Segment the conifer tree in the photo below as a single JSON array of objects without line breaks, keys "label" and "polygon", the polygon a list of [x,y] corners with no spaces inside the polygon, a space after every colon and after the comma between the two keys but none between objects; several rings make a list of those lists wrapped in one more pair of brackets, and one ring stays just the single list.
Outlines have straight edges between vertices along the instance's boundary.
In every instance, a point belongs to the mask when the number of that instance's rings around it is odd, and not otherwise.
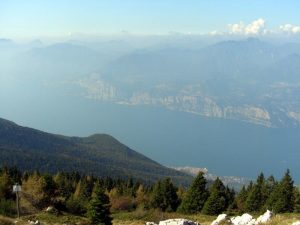
[{"label": "conifer tree", "polygon": [[259,212],[261,208],[262,204],[262,199],[261,190],[259,185],[255,184],[253,187],[246,200],[246,204],[245,207],[247,211],[252,212]]},{"label": "conifer tree", "polygon": [[290,171],[288,169],[280,182],[279,183],[274,189],[269,198],[267,201],[267,207],[271,209],[276,213],[292,212],[294,208],[294,190],[293,181],[290,175]]},{"label": "conifer tree", "polygon": [[202,211],[204,214],[211,215],[217,215],[226,210],[226,189],[222,182],[218,177],[214,182],[210,189],[210,195],[205,203]]},{"label": "conifer tree", "polygon": [[232,187],[231,189],[227,186],[226,185],[225,193],[226,199],[225,197],[226,201],[225,205],[228,210],[231,210],[235,208],[236,210],[237,206],[236,208],[236,203],[235,199],[236,195],[235,191]]},{"label": "conifer tree", "polygon": [[246,189],[244,185],[238,194],[236,198],[236,200],[237,208],[240,213],[244,213],[246,210],[246,202],[248,195],[247,189]]},{"label": "conifer tree", "polygon": [[174,211],[177,209],[179,201],[178,202],[178,197],[176,191],[178,190],[174,186],[170,179],[171,178],[166,178],[165,180],[157,182],[153,190],[152,199],[151,203],[152,207],[161,209],[163,211]]},{"label": "conifer tree", "polygon": [[105,193],[103,189],[101,188],[99,184],[96,184],[93,191],[92,198],[89,204],[88,208],[87,215],[93,225],[112,225],[112,219],[110,216],[110,209],[109,198]]},{"label": "conifer tree", "polygon": [[299,213],[300,213],[300,189],[298,187],[294,187],[294,212]]},{"label": "conifer tree", "polygon": [[260,212],[265,203],[266,199],[263,193],[266,189],[265,183],[265,179],[263,173],[259,173],[261,174],[257,177],[257,180],[249,192],[246,200],[246,204],[245,207],[247,211],[252,212]]},{"label": "conifer tree", "polygon": [[194,180],[192,184],[186,194],[180,206],[179,211],[186,213],[194,213],[201,212],[202,209],[207,199],[209,194],[206,185],[207,183],[203,172],[200,172]]}]

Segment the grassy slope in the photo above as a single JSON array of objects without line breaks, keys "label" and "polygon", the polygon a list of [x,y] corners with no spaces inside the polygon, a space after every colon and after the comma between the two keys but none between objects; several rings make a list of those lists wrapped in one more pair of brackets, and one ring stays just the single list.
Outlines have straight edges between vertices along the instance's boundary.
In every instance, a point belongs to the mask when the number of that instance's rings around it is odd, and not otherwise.
[{"label": "grassy slope", "polygon": [[[208,216],[200,214],[194,215],[184,215],[176,213],[163,213],[156,211],[138,211],[127,213],[121,213],[113,214],[113,225],[144,225],[148,221],[156,221],[163,220],[173,218],[184,218],[199,222],[202,225],[210,225],[212,221],[217,217],[213,216]],[[41,221],[43,225],[61,225],[65,224],[72,225],[88,225],[88,222],[86,218],[70,215],[66,214],[58,216],[52,215],[45,213],[39,213],[39,214],[28,216],[22,217],[17,224],[22,225],[28,224],[28,219]],[[280,214],[275,216],[272,221],[265,225],[290,225],[294,222],[300,220],[300,214],[292,214]],[[6,218],[5,219],[13,223],[16,219]],[[6,224],[1,224],[1,219],[5,218],[0,216],[0,224],[3,225],[13,225],[8,223]]]}]

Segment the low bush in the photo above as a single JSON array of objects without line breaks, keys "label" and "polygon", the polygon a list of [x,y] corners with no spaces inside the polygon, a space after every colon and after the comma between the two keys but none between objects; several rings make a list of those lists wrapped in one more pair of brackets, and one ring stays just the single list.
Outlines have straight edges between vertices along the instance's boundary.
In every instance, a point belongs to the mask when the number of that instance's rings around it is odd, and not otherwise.
[{"label": "low bush", "polygon": [[2,199],[0,201],[0,215],[7,216],[12,216],[16,214],[15,204],[12,200],[8,200]]}]

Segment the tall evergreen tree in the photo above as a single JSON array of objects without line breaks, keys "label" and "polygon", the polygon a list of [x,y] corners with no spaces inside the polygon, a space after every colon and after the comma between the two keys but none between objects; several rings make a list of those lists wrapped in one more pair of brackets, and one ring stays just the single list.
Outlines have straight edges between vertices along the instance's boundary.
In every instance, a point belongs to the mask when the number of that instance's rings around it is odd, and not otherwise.
[{"label": "tall evergreen tree", "polygon": [[269,198],[267,201],[267,204],[266,204],[268,208],[273,210],[276,213],[292,212],[294,208],[294,190],[293,181],[290,175],[290,171],[288,169],[280,182],[279,183],[274,189]]},{"label": "tall evergreen tree", "polygon": [[261,190],[259,185],[255,184],[253,187],[246,200],[246,207],[245,207],[247,211],[252,212],[259,212],[261,210],[262,204],[262,197]]},{"label": "tall evergreen tree", "polygon": [[222,182],[218,177],[214,182],[210,189],[210,195],[205,203],[202,211],[204,214],[211,215],[217,215],[226,210],[226,189]]},{"label": "tall evergreen tree", "polygon": [[236,195],[235,191],[232,187],[231,190],[227,185],[226,188],[225,193],[226,199],[225,197],[226,201],[225,205],[228,210],[236,209],[237,207],[236,208],[236,203],[235,199]]},{"label": "tall evergreen tree", "polygon": [[170,179],[171,178],[166,178],[165,180],[157,182],[153,190],[152,198],[151,203],[152,207],[161,209],[163,211],[176,211],[179,202],[178,198],[177,193],[176,194],[177,189],[173,184]]},{"label": "tall evergreen tree", "polygon": [[179,209],[181,212],[188,213],[194,213],[201,212],[202,209],[207,199],[209,194],[206,186],[207,182],[204,176],[204,172],[200,172],[194,180],[192,184],[186,194],[181,204]]},{"label": "tall evergreen tree", "polygon": [[257,212],[261,211],[264,204],[265,204],[265,200],[263,194],[263,189],[265,189],[265,179],[263,173],[261,173],[258,177],[256,183],[257,184],[254,184],[251,190],[248,194],[246,202],[246,210],[250,212]]},{"label": "tall evergreen tree", "polygon": [[238,194],[236,198],[236,202],[238,211],[241,213],[247,212],[246,211],[246,201],[248,196],[248,192],[246,188],[245,187],[244,185]]},{"label": "tall evergreen tree", "polygon": [[300,189],[297,187],[295,187],[294,190],[294,212],[299,213],[300,213]]},{"label": "tall evergreen tree", "polygon": [[112,219],[110,216],[110,209],[109,198],[105,193],[103,189],[101,188],[99,184],[96,184],[93,191],[92,198],[89,204],[88,208],[87,215],[93,225],[112,225]]}]

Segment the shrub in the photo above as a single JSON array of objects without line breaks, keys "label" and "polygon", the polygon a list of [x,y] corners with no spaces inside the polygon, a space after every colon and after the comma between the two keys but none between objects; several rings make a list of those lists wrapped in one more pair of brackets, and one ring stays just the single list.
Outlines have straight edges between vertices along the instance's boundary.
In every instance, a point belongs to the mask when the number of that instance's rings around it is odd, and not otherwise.
[{"label": "shrub", "polygon": [[83,200],[72,198],[74,197],[72,197],[68,199],[66,203],[66,207],[68,211],[69,212],[76,215],[82,215],[86,213],[86,209],[87,211],[85,204],[81,201]]},{"label": "shrub", "polygon": [[7,216],[12,216],[16,214],[15,203],[11,200],[7,200],[1,199],[0,202],[0,215]]},{"label": "shrub", "polygon": [[111,210],[115,211],[119,211],[123,210],[127,211],[131,211],[135,209],[136,209],[136,204],[133,198],[132,198],[128,196],[121,196],[117,198],[111,200]]}]

